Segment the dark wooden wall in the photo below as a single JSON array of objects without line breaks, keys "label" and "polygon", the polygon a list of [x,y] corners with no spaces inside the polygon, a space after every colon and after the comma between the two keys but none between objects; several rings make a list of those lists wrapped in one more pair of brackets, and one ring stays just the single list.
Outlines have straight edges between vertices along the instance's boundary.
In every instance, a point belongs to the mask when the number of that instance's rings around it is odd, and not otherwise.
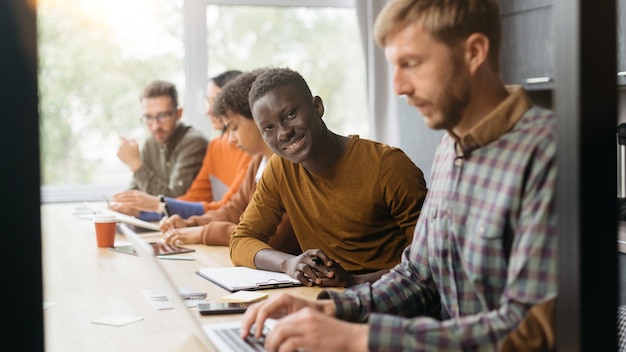
[{"label": "dark wooden wall", "polygon": [[4,321],[2,332],[2,349],[8,351],[44,351],[44,343],[40,219],[40,193],[37,73],[35,1],[13,0],[2,0],[0,4],[0,117],[0,138],[1,188],[3,221],[0,232],[0,274],[2,297],[0,311]]}]

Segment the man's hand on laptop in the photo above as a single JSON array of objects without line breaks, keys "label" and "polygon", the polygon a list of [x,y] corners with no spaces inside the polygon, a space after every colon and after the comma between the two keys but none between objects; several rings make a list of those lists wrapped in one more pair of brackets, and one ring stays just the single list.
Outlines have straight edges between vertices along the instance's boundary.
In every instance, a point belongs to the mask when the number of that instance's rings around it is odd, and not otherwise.
[{"label": "man's hand on laptop", "polygon": [[[335,310],[333,300],[325,300],[321,301],[309,300],[297,297],[284,293],[279,293],[278,295],[272,296],[266,300],[251,304],[243,315],[241,332],[244,339],[250,335],[252,326],[263,326],[268,318],[275,319],[280,319],[287,315],[308,307],[333,316]],[[253,329],[254,337],[258,339],[262,336],[263,329]]]},{"label": "man's hand on laptop", "polygon": [[[328,319],[335,316],[335,306],[333,300],[311,300],[300,298],[285,293],[281,293],[264,301],[256,303],[248,307],[243,317],[241,332],[244,339],[252,335],[251,329],[253,325],[256,327],[265,325],[267,318],[279,319],[271,330],[265,337],[265,346],[270,351],[276,351],[280,347],[285,347],[289,350],[321,351],[328,350],[348,350],[340,347],[338,344],[352,343],[342,335],[339,339],[331,339],[335,325],[345,325],[349,324],[333,319]],[[262,337],[263,329],[254,329],[254,338],[258,339]],[[319,334],[328,335],[318,340]]]},{"label": "man's hand on laptop", "polygon": [[[113,194],[110,199],[112,210],[120,211],[112,208],[115,203],[121,203],[127,209],[133,209],[137,211],[137,215],[139,210],[150,212],[155,212],[159,210],[159,198],[157,197],[138,190],[129,190]],[[132,215],[123,211],[121,211],[127,214]]]},{"label": "man's hand on laptop", "polygon": [[134,208],[126,203],[120,203],[118,202],[110,201],[109,205],[109,209],[115,211],[132,216],[136,217],[139,216],[140,211],[138,209]]}]

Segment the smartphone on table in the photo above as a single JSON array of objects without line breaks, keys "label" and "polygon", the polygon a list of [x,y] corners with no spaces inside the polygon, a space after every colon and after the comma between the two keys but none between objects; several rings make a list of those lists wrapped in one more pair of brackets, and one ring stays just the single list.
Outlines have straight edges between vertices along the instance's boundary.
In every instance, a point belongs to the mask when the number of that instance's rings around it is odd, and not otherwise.
[{"label": "smartphone on table", "polygon": [[198,302],[197,306],[198,310],[201,315],[209,315],[232,314],[239,314],[245,312],[250,303],[243,303],[221,302]]}]

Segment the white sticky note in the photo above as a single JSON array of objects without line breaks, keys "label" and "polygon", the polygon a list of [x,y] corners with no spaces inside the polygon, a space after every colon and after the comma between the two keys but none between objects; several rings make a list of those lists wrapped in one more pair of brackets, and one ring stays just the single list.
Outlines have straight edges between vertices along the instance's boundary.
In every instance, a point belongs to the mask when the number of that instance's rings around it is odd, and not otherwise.
[{"label": "white sticky note", "polygon": [[102,318],[92,321],[92,323],[116,326],[122,326],[142,320],[144,320],[142,316],[116,314],[106,317]]}]

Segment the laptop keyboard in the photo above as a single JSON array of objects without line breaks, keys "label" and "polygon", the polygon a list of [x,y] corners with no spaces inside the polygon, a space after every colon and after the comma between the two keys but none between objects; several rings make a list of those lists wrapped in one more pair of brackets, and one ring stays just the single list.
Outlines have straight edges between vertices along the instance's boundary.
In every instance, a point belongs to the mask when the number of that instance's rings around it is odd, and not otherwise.
[{"label": "laptop keyboard", "polygon": [[[218,329],[214,331],[235,351],[239,351],[246,352],[248,351],[253,352],[259,351],[260,352],[264,352],[266,351],[264,347],[265,340],[264,337],[257,339],[252,336],[248,336],[246,339],[242,339],[240,335],[241,330],[238,326],[237,328],[223,329]],[[265,330],[263,335],[265,335]]]}]

